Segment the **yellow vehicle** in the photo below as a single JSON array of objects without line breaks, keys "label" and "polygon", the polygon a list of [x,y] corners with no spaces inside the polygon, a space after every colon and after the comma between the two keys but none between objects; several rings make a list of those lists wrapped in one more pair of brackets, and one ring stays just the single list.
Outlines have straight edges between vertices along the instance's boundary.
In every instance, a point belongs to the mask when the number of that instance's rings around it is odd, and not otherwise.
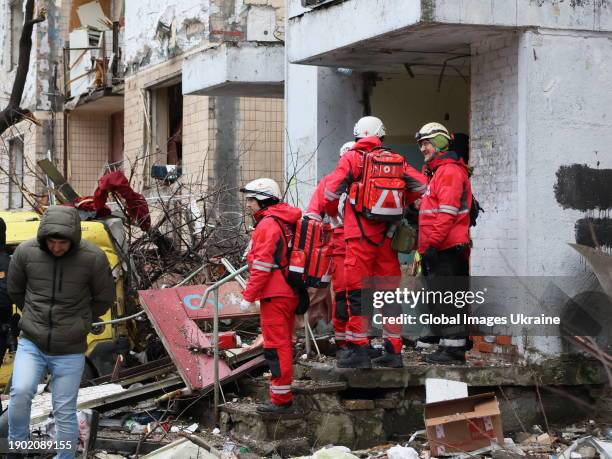
[{"label": "yellow vehicle", "polygon": [[[123,242],[123,226],[121,220],[117,218],[113,218],[102,221],[81,221],[82,238],[94,244],[103,250],[107,257],[115,279],[117,301],[111,305],[101,318],[104,322],[125,315],[124,275],[119,245]],[[9,255],[22,242],[36,237],[40,221],[40,215],[34,212],[22,211],[0,212],[0,216],[6,223],[6,245]],[[89,358],[96,347],[102,343],[113,341],[116,337],[128,335],[125,323],[97,326],[88,336],[88,347],[84,376],[88,379],[94,378],[100,374],[99,363],[95,364],[93,360]],[[0,389],[8,384],[12,369],[14,353],[7,352],[0,368]],[[114,358],[112,354],[108,358]]]}]

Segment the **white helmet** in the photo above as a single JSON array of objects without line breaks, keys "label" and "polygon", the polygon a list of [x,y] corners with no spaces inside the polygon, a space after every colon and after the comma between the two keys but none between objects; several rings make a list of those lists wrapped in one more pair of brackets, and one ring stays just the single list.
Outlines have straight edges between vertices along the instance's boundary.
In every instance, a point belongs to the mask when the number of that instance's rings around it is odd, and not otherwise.
[{"label": "white helmet", "polygon": [[272,198],[281,201],[281,194],[279,186],[275,180],[268,178],[260,178],[250,182],[239,190],[248,198],[255,198],[261,200],[263,200]]},{"label": "white helmet", "polygon": [[439,135],[441,135],[446,138],[450,141],[451,137],[446,127],[439,123],[435,122],[431,122],[424,125],[415,136],[417,142],[422,140],[429,139],[433,138]]},{"label": "white helmet", "polygon": [[363,138],[372,136],[381,137],[385,136],[385,128],[382,122],[379,118],[371,116],[362,117],[355,125],[353,133],[355,138]]},{"label": "white helmet", "polygon": [[347,142],[340,148],[339,155],[341,157],[354,146],[356,142],[352,141],[348,141],[350,142]]}]

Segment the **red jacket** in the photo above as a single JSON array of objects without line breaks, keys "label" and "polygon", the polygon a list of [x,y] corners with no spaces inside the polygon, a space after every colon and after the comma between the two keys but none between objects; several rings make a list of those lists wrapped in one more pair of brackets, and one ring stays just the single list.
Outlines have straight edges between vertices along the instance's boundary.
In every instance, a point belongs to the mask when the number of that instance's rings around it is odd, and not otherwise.
[{"label": "red jacket", "polygon": [[427,186],[427,190],[422,198],[419,210],[419,234],[418,249],[419,253],[424,253],[427,248],[431,247],[442,250],[461,244],[467,244],[471,241],[469,237],[470,219],[469,211],[472,203],[472,190],[467,167],[463,161],[459,159],[454,152],[446,152],[429,162],[428,169],[432,175]]},{"label": "red jacket", "polygon": [[318,215],[322,217],[325,213],[325,189],[327,181],[329,176],[324,176],[318,184],[307,206],[305,214],[314,214]]},{"label": "red jacket", "polygon": [[[348,192],[351,183],[361,176],[363,169],[364,152],[369,152],[383,144],[378,137],[373,136],[361,139],[347,152],[341,157],[336,168],[327,178],[324,194],[326,202],[325,208],[329,216],[336,216],[339,199],[342,193]],[[418,171],[406,163],[404,167],[404,171],[407,189],[411,192],[408,196],[409,201],[415,201],[425,190],[426,178]],[[360,215],[359,220],[366,236],[377,243],[381,241],[388,229],[388,222],[369,220]],[[357,217],[351,205],[347,202],[345,206],[344,222],[345,234],[345,239],[362,238],[362,233],[357,222]]]},{"label": "red jacket", "polygon": [[[247,259],[250,276],[243,294],[243,298],[248,301],[253,301],[275,297],[296,297],[295,292],[287,283],[285,278],[288,264],[287,245],[290,241],[292,236],[292,228],[301,217],[301,210],[284,203],[280,203],[260,210],[254,216],[256,226],[251,238]],[[283,238],[283,229],[285,234]]]}]

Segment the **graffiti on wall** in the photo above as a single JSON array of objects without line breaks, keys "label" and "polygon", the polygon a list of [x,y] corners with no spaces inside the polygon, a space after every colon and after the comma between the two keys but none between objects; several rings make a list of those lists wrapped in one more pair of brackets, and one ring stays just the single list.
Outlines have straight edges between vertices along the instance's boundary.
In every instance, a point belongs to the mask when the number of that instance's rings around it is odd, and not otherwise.
[{"label": "graffiti on wall", "polygon": [[576,243],[593,247],[597,245],[612,249],[612,219],[610,215],[612,208],[612,169],[606,169],[592,168],[585,164],[574,164],[560,167],[556,174],[557,180],[554,189],[556,200],[564,209],[572,209],[584,212],[585,216],[577,221],[575,226]]}]

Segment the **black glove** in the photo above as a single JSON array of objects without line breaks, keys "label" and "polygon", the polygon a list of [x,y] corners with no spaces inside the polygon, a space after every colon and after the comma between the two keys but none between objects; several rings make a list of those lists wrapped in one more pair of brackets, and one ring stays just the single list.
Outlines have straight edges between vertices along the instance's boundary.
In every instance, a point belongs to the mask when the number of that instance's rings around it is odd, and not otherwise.
[{"label": "black glove", "polygon": [[439,258],[438,250],[436,248],[429,246],[423,254],[423,260],[426,266],[428,272],[431,272],[436,265],[438,264]]}]

